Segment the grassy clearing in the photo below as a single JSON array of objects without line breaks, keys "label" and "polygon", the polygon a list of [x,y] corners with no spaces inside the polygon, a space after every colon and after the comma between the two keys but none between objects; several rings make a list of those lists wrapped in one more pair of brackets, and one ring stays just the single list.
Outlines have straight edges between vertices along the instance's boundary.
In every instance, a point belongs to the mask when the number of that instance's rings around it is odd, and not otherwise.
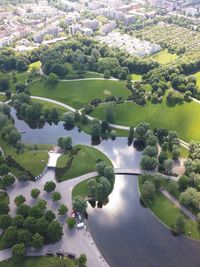
[{"label": "grassy clearing", "polygon": [[[176,207],[173,203],[160,192],[157,192],[155,197],[153,201],[150,203],[145,203],[152,212],[165,224],[171,229],[175,223],[178,217],[182,214],[184,215],[180,209]],[[195,239],[200,239],[200,233],[197,228],[197,223],[190,220],[191,219],[185,218],[186,219],[185,230],[185,235],[191,237]],[[139,184],[139,188],[141,194],[141,190],[142,182],[141,177],[138,178]],[[191,234],[188,233],[190,232]]]},{"label": "grassy clearing", "polygon": [[[96,165],[97,160],[100,159],[105,161],[109,164],[112,165],[111,161],[101,152],[93,147],[81,145],[78,145],[73,148],[81,148],[81,150],[75,155],[70,168],[64,172],[64,174],[59,179],[63,181],[66,180],[70,179],[95,171]],[[65,168],[66,164],[69,159],[69,155],[64,154],[60,157],[57,162],[57,168]]]},{"label": "grassy clearing", "polygon": [[[48,161],[48,155],[47,151],[43,150],[30,150],[25,148],[24,152],[25,153],[21,154],[16,153],[15,149],[11,146],[6,143],[1,139],[1,146],[3,150],[6,157],[11,154],[14,158],[16,162],[17,162],[23,167],[27,170],[29,171],[35,176],[41,173],[44,169]],[[15,175],[17,176],[22,173],[18,170],[14,168],[12,170]]]},{"label": "grassy clearing", "polygon": [[133,81],[141,81],[142,77],[142,75],[138,74],[131,74],[131,77]]},{"label": "grassy clearing", "polygon": [[125,82],[114,81],[108,80],[94,80],[90,81],[86,80],[84,81],[80,81],[58,82],[57,85],[50,85],[40,81],[32,82],[29,86],[30,91],[32,95],[43,96],[41,97],[46,97],[68,104],[73,107],[78,109],[84,107],[84,105],[88,104],[92,99],[97,98],[104,99],[107,97],[104,93],[105,90],[109,90],[111,93],[111,95],[118,96],[125,98],[130,94],[129,90],[125,86]]},{"label": "grassy clearing", "polygon": [[158,63],[163,64],[167,64],[171,63],[176,59],[177,59],[178,56],[176,54],[172,54],[170,53],[166,50],[162,51],[153,56],[152,59],[156,60]]},{"label": "grassy clearing", "polygon": [[[0,263],[0,267],[39,267],[47,267],[62,266],[75,267],[76,265],[74,260],[64,259],[61,259],[58,257],[27,257],[23,262],[17,263],[13,262],[11,259],[7,261],[4,261]],[[63,260],[64,260],[64,264],[63,261]]]},{"label": "grassy clearing", "polygon": [[36,62],[30,64],[28,70],[28,71],[32,71],[33,68],[35,68],[38,72],[39,70],[40,69],[42,64],[41,63],[40,61],[36,61]]},{"label": "grassy clearing", "polygon": [[[114,123],[121,125],[132,126],[137,126],[139,122],[149,122],[152,128],[160,127],[169,129],[170,130],[174,130],[178,132],[181,139],[189,142],[192,141],[200,141],[200,104],[196,103],[197,102],[186,103],[172,107],[167,105],[165,100],[165,98],[161,104],[152,104],[148,102],[145,106],[140,106],[134,103],[129,102],[121,104],[115,106],[115,118]],[[95,117],[100,119],[104,119],[105,113],[105,105],[107,104],[102,104],[93,111],[91,115]]]}]

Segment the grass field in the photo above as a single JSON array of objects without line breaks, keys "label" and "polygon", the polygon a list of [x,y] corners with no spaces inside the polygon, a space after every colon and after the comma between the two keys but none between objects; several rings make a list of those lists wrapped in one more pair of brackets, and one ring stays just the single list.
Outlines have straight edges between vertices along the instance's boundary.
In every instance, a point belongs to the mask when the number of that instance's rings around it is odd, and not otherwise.
[{"label": "grass field", "polygon": [[76,185],[73,189],[72,194],[72,198],[74,198],[79,195],[80,195],[84,198],[88,196],[88,190],[87,181],[90,179],[83,181]]},{"label": "grass field", "polygon": [[[76,265],[74,260],[64,259],[61,259],[58,257],[26,257],[24,261],[19,263],[15,263],[11,260],[0,262],[0,267],[56,267],[60,266],[75,267]],[[64,264],[63,261],[63,260],[64,260]]]},{"label": "grass field", "polygon": [[176,54],[172,54],[170,53],[166,50],[162,51],[153,56],[152,59],[156,60],[158,63],[163,64],[167,64],[173,62],[178,56]]},{"label": "grass field", "polygon": [[142,75],[138,74],[131,74],[131,77],[133,81],[141,81],[142,77]]},{"label": "grass field", "polygon": [[[182,214],[183,214],[181,210],[178,208],[167,198],[160,192],[158,192],[155,197],[153,201],[150,203],[145,203],[156,216],[165,224],[171,229],[175,223],[177,218]],[[200,239],[200,233],[197,228],[197,223],[190,220],[191,219],[185,218],[186,219],[185,230],[185,235],[191,237],[195,239]],[[141,177],[139,177],[139,187],[141,193],[141,188],[142,182]],[[191,234],[188,233],[190,232]]]},{"label": "grass field", "polygon": [[[47,151],[43,150],[31,150],[25,149],[23,154],[16,153],[16,152],[14,148],[10,146],[1,139],[0,141],[2,149],[3,149],[5,156],[12,155],[16,161],[17,162],[23,167],[27,170],[29,171],[35,176],[41,173],[44,169],[48,161],[48,155]],[[16,176],[20,174],[16,169],[11,170],[13,171]]]},{"label": "grass field", "polygon": [[[71,165],[70,169],[66,170],[62,176],[58,178],[63,181],[66,180],[77,177],[84,174],[95,171],[96,165],[96,161],[99,159],[106,161],[108,164],[112,165],[111,161],[101,152],[93,147],[81,145],[78,145],[73,148],[81,148],[77,155],[75,155]],[[69,160],[69,155],[64,154],[60,157],[57,162],[57,167],[60,168],[64,168],[66,165],[67,160]]]},{"label": "grass field", "polygon": [[[185,103],[181,105],[177,105],[173,107],[168,106],[165,100],[160,104],[154,104],[148,103],[144,106],[140,106],[136,104],[131,102],[120,104],[115,106],[115,118],[114,123],[123,125],[132,126],[137,126],[139,122],[149,122],[152,128],[160,127],[169,129],[170,130],[174,130],[178,132],[180,138],[188,142],[193,141],[200,141],[200,104],[195,102]],[[93,111],[91,115],[99,119],[103,119],[105,115],[105,104],[102,104]]]},{"label": "grass field", "polygon": [[29,84],[30,91],[32,95],[42,96],[43,97],[47,97],[70,105],[75,108],[81,108],[95,98],[105,99],[108,96],[104,94],[105,90],[110,91],[110,94],[116,96],[121,96],[125,99],[130,94],[129,90],[125,86],[125,82],[114,81],[108,80],[97,80],[89,81],[88,80],[84,81],[58,82],[57,85],[53,85],[53,86],[45,84],[44,82],[38,81]]}]

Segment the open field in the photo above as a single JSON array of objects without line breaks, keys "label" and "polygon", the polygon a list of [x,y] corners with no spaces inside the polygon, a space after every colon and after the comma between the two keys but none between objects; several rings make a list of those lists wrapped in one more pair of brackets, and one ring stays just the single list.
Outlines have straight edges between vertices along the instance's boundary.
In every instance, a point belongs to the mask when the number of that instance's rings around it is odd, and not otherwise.
[{"label": "open field", "polygon": [[[10,146],[1,139],[0,142],[2,148],[4,152],[5,156],[12,155],[16,161],[17,162],[23,167],[27,170],[29,171],[35,176],[41,173],[44,169],[48,161],[48,155],[47,151],[43,150],[31,150],[25,149],[23,153],[22,154],[16,153],[15,149],[14,148]],[[14,168],[13,172],[16,176],[20,173],[15,169]]]},{"label": "open field", "polygon": [[[115,113],[115,118],[114,123],[121,125],[132,126],[137,126],[139,122],[149,122],[152,128],[160,127],[161,128],[166,128],[170,130],[174,130],[178,132],[180,138],[188,142],[193,141],[200,141],[200,104],[194,102],[186,103],[178,105],[171,107],[167,105],[164,98],[162,104],[152,104],[148,102],[145,106],[140,106],[134,103],[129,102],[117,105],[116,105],[114,109]],[[102,104],[93,111],[91,115],[99,119],[103,119],[105,115],[105,105],[107,104]]]},{"label": "open field", "polygon": [[[144,202],[156,216],[165,224],[171,229],[175,223],[177,218],[182,214],[183,214],[181,210],[175,206],[174,205],[173,203],[160,192],[157,192],[155,197],[153,201],[148,203]],[[200,239],[200,233],[197,228],[197,223],[192,221],[189,219],[185,217],[186,221],[185,228],[185,235],[191,237],[195,239]],[[142,181],[140,176],[139,179],[139,188],[141,194],[141,189]],[[188,233],[190,232],[191,234]]]},{"label": "open field", "polygon": [[173,62],[177,57],[177,55],[176,54],[172,54],[170,53],[166,50],[162,51],[153,56],[152,55],[152,59],[153,59],[159,63],[162,64],[167,64]]},{"label": "open field", "polygon": [[[63,177],[59,177],[60,180],[66,180],[77,177],[81,175],[87,174],[87,173],[95,171],[96,167],[96,163],[98,159],[105,160],[108,164],[112,165],[111,161],[101,152],[93,147],[81,145],[78,145],[73,148],[81,148],[81,150],[77,154],[73,156],[74,158],[72,162],[71,167],[67,170],[66,170],[62,176]],[[57,168],[65,168],[66,164],[69,159],[69,155],[65,154],[58,159],[57,164]]]},{"label": "open field", "polygon": [[48,85],[43,82],[39,81],[33,82],[29,84],[29,88],[32,95],[35,95],[50,98],[64,103],[70,105],[75,108],[81,108],[95,98],[105,99],[108,96],[104,94],[105,90],[110,91],[110,95],[119,96],[126,98],[130,94],[129,90],[125,86],[125,82],[114,81],[108,80],[94,80],[90,81],[86,80],[80,81],[74,81],[58,82],[57,85]]},{"label": "open field", "polygon": [[[19,263],[15,263],[11,260],[5,261],[0,263],[0,267],[39,267],[49,267],[60,266],[75,267],[76,265],[74,260],[64,259],[60,259],[59,257],[27,257],[22,263],[21,261],[19,266]],[[64,260],[64,262],[62,261]]]},{"label": "open field", "polygon": [[[138,37],[147,40],[153,43],[160,44],[164,44],[169,45],[174,48],[179,48],[177,49],[184,47],[185,51],[184,55],[188,58],[195,59],[199,57],[200,57],[200,43],[199,41],[200,37],[200,33],[191,30],[175,25],[163,23],[160,23],[153,26],[148,26],[143,29],[139,31],[134,32],[137,38]],[[181,57],[180,55],[179,60]]]}]

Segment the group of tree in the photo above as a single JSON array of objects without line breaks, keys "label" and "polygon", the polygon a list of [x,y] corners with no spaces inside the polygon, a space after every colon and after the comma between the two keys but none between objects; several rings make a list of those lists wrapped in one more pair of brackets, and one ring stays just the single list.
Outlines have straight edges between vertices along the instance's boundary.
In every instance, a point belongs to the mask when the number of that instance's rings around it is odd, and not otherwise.
[{"label": "group of tree", "polygon": [[[5,213],[0,215],[0,226],[4,231],[2,237],[3,243],[5,248],[9,248],[12,247],[13,257],[17,259],[21,259],[24,255],[26,248],[32,246],[36,248],[41,248],[45,244],[54,243],[60,240],[63,234],[62,227],[59,222],[55,220],[56,216],[51,210],[46,209],[47,202],[43,200],[38,200],[36,205],[32,206],[25,205],[25,198],[22,196],[18,196],[14,199],[17,206],[17,211],[15,216],[13,217]],[[23,252],[20,258],[20,251]]]},{"label": "group of tree", "polygon": [[96,167],[96,168],[98,175],[96,178],[92,178],[88,180],[87,184],[88,188],[88,197],[93,201],[98,201],[102,203],[109,195],[111,192],[114,185],[115,177],[115,175],[113,167],[109,165],[104,161],[101,160],[97,162]]},{"label": "group of tree", "polygon": [[12,97],[13,105],[19,115],[28,122],[30,122],[45,123],[46,121],[49,123],[58,123],[59,119],[59,114],[56,108],[55,107],[49,108],[44,108],[42,104],[35,102],[31,101],[30,96],[29,94],[23,92],[17,94]]}]

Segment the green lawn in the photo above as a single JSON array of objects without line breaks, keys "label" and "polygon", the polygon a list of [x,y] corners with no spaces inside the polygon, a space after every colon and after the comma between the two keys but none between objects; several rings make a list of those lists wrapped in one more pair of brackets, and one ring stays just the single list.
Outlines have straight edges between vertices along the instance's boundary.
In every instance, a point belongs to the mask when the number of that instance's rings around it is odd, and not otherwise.
[{"label": "green lawn", "polygon": [[[12,155],[16,161],[17,162],[23,167],[27,170],[29,171],[35,176],[41,173],[44,169],[48,161],[48,155],[47,151],[41,150],[33,150],[25,149],[23,154],[16,153],[15,149],[11,146],[10,146],[1,139],[1,146],[4,152],[5,156]],[[13,172],[16,176],[20,174],[22,172],[16,169],[12,169]]]},{"label": "green lawn", "polygon": [[74,260],[64,259],[64,261],[66,265],[63,265],[63,259],[61,259],[58,257],[26,257],[24,261],[19,263],[15,263],[11,260],[0,262],[0,267],[53,267],[60,266],[75,267],[76,265]]},{"label": "green lawn", "polygon": [[172,63],[178,56],[176,54],[172,54],[170,53],[166,50],[162,51],[153,56],[152,59],[156,60],[157,62],[161,64],[165,64]]},{"label": "green lawn", "polygon": [[[84,198],[88,196],[88,190],[87,181],[90,179],[83,181],[76,185],[73,189],[72,194],[72,198],[74,198],[79,195],[80,195]],[[96,178],[95,176],[94,179]]]},{"label": "green lawn", "polygon": [[8,73],[10,74],[10,88],[13,94],[14,93],[16,92],[15,89],[16,84],[25,84],[28,78],[29,73],[27,72],[16,72],[16,75],[17,81],[15,82],[12,81],[12,72]]},{"label": "green lawn", "polygon": [[[115,106],[115,118],[114,123],[129,126],[137,126],[139,122],[145,121],[149,122],[152,128],[161,127],[177,131],[179,134],[180,138],[188,142],[193,141],[200,141],[200,104],[193,102],[189,103],[185,103],[181,105],[177,105],[173,107],[168,106],[165,100],[160,104],[153,104],[149,103],[144,106],[140,106],[136,104],[131,102],[120,104]],[[93,111],[91,115],[99,119],[103,119],[105,115],[105,105],[107,104],[102,104]]]},{"label": "green lawn", "polygon": [[[166,224],[171,230],[176,221],[177,217],[184,213],[178,208],[167,198],[160,192],[158,192],[155,197],[153,201],[150,203],[145,203],[156,216],[165,224]],[[200,233],[197,228],[197,223],[190,220],[191,219],[186,218],[185,233],[186,236],[189,236],[195,239],[200,239]],[[141,188],[142,182],[141,177],[138,177],[140,193],[141,192]],[[191,232],[191,234],[187,233]]]},{"label": "green lawn", "polygon": [[114,81],[108,80],[97,80],[89,81],[80,81],[58,82],[57,85],[49,85],[44,83],[40,81],[32,82],[29,86],[30,91],[32,95],[42,96],[43,97],[47,97],[68,104],[73,107],[78,109],[84,107],[84,105],[88,104],[92,99],[96,98],[105,99],[107,96],[107,91],[110,91],[110,95],[119,96],[126,98],[130,94],[129,90],[125,87],[125,82]]},{"label": "green lawn", "polygon": [[[101,152],[93,147],[81,145],[77,145],[73,148],[81,148],[77,155],[75,155],[71,165],[70,169],[66,170],[62,176],[63,177],[59,177],[59,180],[63,180],[62,181],[77,177],[81,175],[82,175],[95,171],[96,165],[96,161],[99,159],[106,161],[108,164],[112,165],[111,161]],[[64,154],[60,157],[57,162],[57,168],[65,168],[66,164],[69,159],[69,155]]]},{"label": "green lawn", "polygon": [[6,96],[1,94],[0,95],[0,102],[4,102],[6,100]]},{"label": "green lawn", "polygon": [[142,75],[138,74],[131,74],[131,77],[133,81],[141,81],[142,77]]},{"label": "green lawn", "polygon": [[197,81],[197,85],[199,92],[200,90],[200,71],[198,72],[197,72],[193,75],[196,77]]},{"label": "green lawn", "polygon": [[38,72],[41,66],[41,62],[40,61],[36,61],[36,62],[30,64],[28,70],[31,71],[34,67]]}]

